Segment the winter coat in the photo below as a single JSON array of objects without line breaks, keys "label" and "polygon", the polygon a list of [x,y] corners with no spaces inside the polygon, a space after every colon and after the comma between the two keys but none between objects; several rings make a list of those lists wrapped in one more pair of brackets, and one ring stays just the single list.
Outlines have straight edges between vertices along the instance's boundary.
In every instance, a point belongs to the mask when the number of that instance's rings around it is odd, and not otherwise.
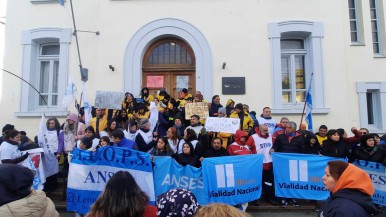
[{"label": "winter coat", "polygon": [[347,146],[344,142],[340,141],[334,141],[330,139],[328,139],[323,142],[323,144],[320,154],[322,154],[324,156],[336,157],[341,158],[346,158],[348,154],[348,150]]},{"label": "winter coat", "polygon": [[350,157],[349,162],[353,162],[355,160],[361,160],[374,162],[381,163],[384,165],[386,165],[386,151],[383,147],[377,146],[371,149],[361,146],[361,147],[356,148],[352,153]]},{"label": "winter coat", "polygon": [[55,210],[55,206],[50,198],[46,197],[46,194],[42,191],[32,191],[30,195],[21,199],[0,206],[0,212],[2,217],[27,217],[25,216],[32,217],[59,217],[59,213]]},{"label": "winter coat", "polygon": [[376,209],[372,203],[372,199],[371,197],[374,193],[374,188],[372,184],[371,180],[366,172],[351,164],[349,164],[340,177],[337,181],[330,197],[325,205],[322,209],[318,216],[321,217],[363,217],[370,216],[377,213]]},{"label": "winter coat", "polygon": [[254,122],[248,113],[241,111],[242,112],[241,117],[243,117],[243,119],[240,118],[240,114],[239,114],[235,111],[233,111],[230,115],[229,117],[232,118],[236,118],[240,119],[240,129],[247,133],[249,132],[249,128],[253,128],[254,124]]},{"label": "winter coat", "polygon": [[293,135],[288,135],[284,133],[277,136],[277,137],[274,143],[273,148],[275,152],[294,153],[304,153],[305,142],[304,139],[303,135],[298,132],[294,132]]},{"label": "winter coat", "polygon": [[246,140],[247,136],[247,134],[243,131],[241,130],[237,130],[235,136],[235,142],[231,144],[227,147],[227,151],[231,156],[234,155],[243,155],[256,153],[256,148],[255,150],[254,148],[255,152],[253,152],[251,147],[247,145],[246,141],[245,140],[244,142],[241,141],[241,137],[245,137]]},{"label": "winter coat", "polygon": [[180,154],[173,154],[172,156],[177,162],[178,163],[183,166],[189,165],[195,167],[200,167],[201,165],[199,159],[199,157],[193,154],[190,155],[182,153]]},{"label": "winter coat", "polygon": [[204,158],[216,157],[229,156],[229,154],[225,148],[221,147],[221,148],[217,150],[213,148],[211,148],[205,151],[205,153],[203,155]]}]

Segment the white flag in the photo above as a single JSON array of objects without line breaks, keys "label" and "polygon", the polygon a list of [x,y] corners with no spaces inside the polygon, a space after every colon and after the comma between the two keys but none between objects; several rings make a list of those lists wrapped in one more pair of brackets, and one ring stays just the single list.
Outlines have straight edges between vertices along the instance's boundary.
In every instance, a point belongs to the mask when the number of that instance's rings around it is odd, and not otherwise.
[{"label": "white flag", "polygon": [[63,97],[62,104],[63,106],[67,106],[75,101],[75,100],[77,89],[74,82],[73,81],[71,77],[69,77],[68,84],[66,88],[65,95]]},{"label": "white flag", "polygon": [[92,118],[91,110],[92,110],[91,106],[88,99],[87,95],[85,91],[86,91],[86,87],[85,87],[86,85],[84,81],[82,87],[82,92],[84,100],[84,119],[86,127],[89,126],[89,122]]},{"label": "white flag", "polygon": [[155,128],[158,122],[158,115],[159,113],[157,108],[154,102],[150,102],[150,115],[149,119],[150,125],[150,130],[153,131],[154,131]]}]

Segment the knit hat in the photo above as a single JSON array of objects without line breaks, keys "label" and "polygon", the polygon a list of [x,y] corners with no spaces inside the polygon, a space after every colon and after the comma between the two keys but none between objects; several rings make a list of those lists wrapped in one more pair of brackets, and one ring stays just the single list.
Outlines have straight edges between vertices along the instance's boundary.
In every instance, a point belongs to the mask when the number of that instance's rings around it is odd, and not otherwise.
[{"label": "knit hat", "polygon": [[71,120],[75,122],[78,122],[78,115],[74,114],[76,113],[71,113],[67,118],[67,120]]},{"label": "knit hat", "polygon": [[222,114],[226,114],[226,108],[224,107],[222,107],[218,109],[218,113]]},{"label": "knit hat", "polygon": [[0,164],[0,206],[23,198],[27,196],[31,193],[31,187],[33,183],[34,175],[31,170],[25,167],[19,165],[13,164]]},{"label": "knit hat", "polygon": [[14,130],[14,125],[8,124],[6,124],[2,129],[3,134],[5,131],[9,131]]},{"label": "knit hat", "polygon": [[163,217],[181,216],[188,217],[192,217],[197,211],[199,207],[197,200],[194,194],[190,190],[178,188],[176,189],[172,189],[165,193],[158,196],[156,203],[158,210],[158,216]]},{"label": "knit hat", "polygon": [[149,120],[146,118],[140,120],[140,125],[139,123],[140,128],[143,127],[148,123],[149,123]]},{"label": "knit hat", "polygon": [[235,109],[238,109],[243,110],[243,104],[242,103],[238,103],[237,105],[236,103]]}]

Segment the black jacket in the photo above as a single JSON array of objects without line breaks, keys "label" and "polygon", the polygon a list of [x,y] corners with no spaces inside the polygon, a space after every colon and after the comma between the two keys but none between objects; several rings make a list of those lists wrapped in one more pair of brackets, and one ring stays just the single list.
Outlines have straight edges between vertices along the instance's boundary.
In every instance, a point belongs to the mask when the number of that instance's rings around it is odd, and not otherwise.
[{"label": "black jacket", "polygon": [[376,209],[372,203],[372,198],[369,196],[357,190],[351,189],[341,189],[331,195],[324,207],[322,209],[318,216],[321,217],[363,217],[370,216],[377,213]]},{"label": "black jacket", "polygon": [[225,150],[222,146],[219,150],[217,150],[213,148],[211,148],[205,151],[205,153],[203,155],[204,158],[216,157],[229,156],[229,154],[226,149]]},{"label": "black jacket", "polygon": [[341,158],[346,158],[348,154],[348,150],[347,146],[344,142],[340,141],[333,141],[329,139],[328,139],[323,142],[323,145],[320,153],[324,156],[336,157]]},{"label": "black jacket", "polygon": [[292,139],[284,133],[278,135],[273,146],[273,149],[276,151],[274,152],[294,153],[304,153],[304,149],[305,143],[303,135],[297,132],[296,132],[294,137]]},{"label": "black jacket", "polygon": [[186,154],[182,153],[180,154],[173,154],[171,157],[175,159],[177,162],[178,163],[183,166],[190,165],[194,167],[200,167],[201,165],[199,159],[199,157],[193,154],[191,155]]},{"label": "black jacket", "polygon": [[355,160],[361,160],[374,162],[381,163],[384,165],[386,165],[386,151],[383,147],[379,146],[376,146],[375,149],[371,150],[366,150],[363,146],[356,148],[352,153],[350,157],[349,162],[353,162]]}]

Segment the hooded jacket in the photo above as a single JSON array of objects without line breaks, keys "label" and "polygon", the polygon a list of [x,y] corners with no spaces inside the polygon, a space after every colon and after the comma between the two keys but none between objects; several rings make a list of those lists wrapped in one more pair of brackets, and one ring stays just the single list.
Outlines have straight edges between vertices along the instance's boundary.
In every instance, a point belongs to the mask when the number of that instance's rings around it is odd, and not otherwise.
[{"label": "hooded jacket", "polygon": [[355,166],[350,163],[337,182],[330,197],[325,205],[319,214],[319,217],[334,217],[338,216],[343,217],[361,217],[370,216],[377,213],[376,209],[372,203],[372,199],[371,197],[374,193],[374,188],[372,184],[371,180],[366,172]]},{"label": "hooded jacket", "polygon": [[367,144],[367,140],[374,137],[368,134],[361,137],[360,144],[361,146],[353,150],[353,151],[349,159],[349,162],[352,162],[357,159],[360,160],[382,163],[384,165],[386,165],[386,151],[384,147],[378,145],[374,145],[374,147],[369,147]]},{"label": "hooded jacket", "polygon": [[[235,142],[229,145],[227,149],[228,153],[231,155],[240,155],[251,154],[253,153],[250,146],[248,146],[246,142],[247,138],[247,135],[244,131],[240,130],[237,130],[235,136],[234,135],[235,141]],[[239,140],[243,137],[245,137],[246,138],[245,141],[243,141]]]}]

